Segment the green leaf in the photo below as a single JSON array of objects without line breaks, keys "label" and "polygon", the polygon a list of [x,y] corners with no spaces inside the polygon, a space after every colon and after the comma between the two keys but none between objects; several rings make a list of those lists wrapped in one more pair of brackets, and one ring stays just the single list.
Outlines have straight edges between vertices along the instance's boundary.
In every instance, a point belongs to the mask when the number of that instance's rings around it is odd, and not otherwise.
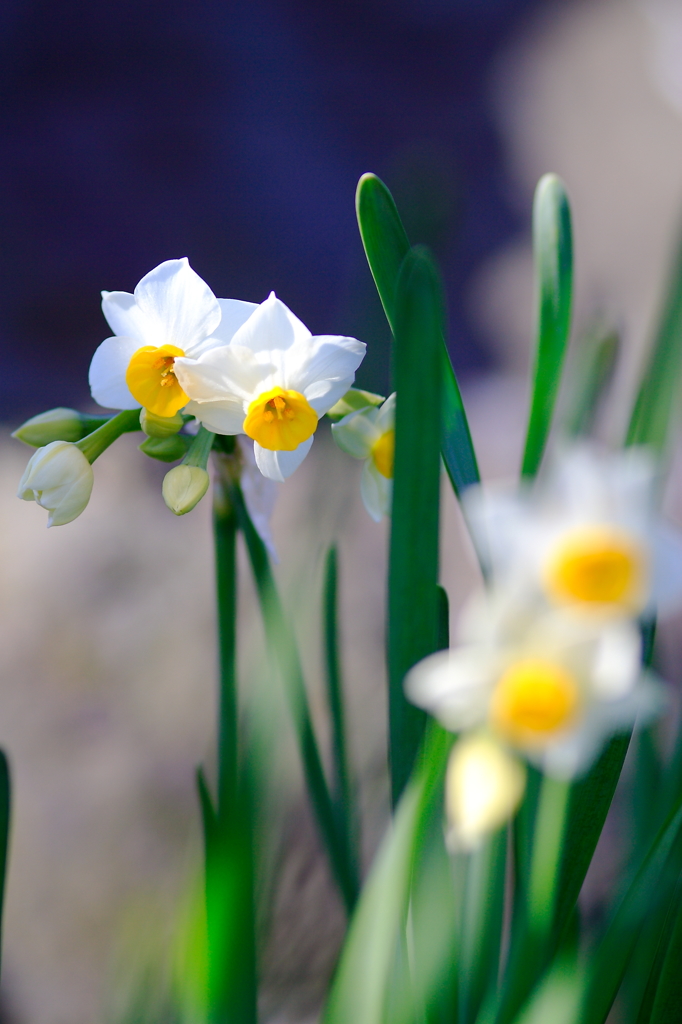
[{"label": "green leaf", "polygon": [[[395,313],[398,275],[403,261],[410,248],[408,239],[393,199],[387,187],[375,174],[365,174],[359,180],[356,196],[356,212],[361,236],[369,265],[390,326],[394,336],[396,329]],[[479,481],[477,462],[466,416],[449,354],[443,339],[443,375],[442,394],[443,410],[441,444],[443,459],[455,492],[459,494],[466,486]]]},{"label": "green leaf", "polygon": [[660,320],[648,361],[642,377],[626,436],[626,445],[651,445],[660,453],[664,451],[674,411],[679,400],[680,370],[682,362],[682,241],[680,241],[664,301]]},{"label": "green leaf", "polygon": [[292,627],[287,617],[276,587],[267,551],[248,514],[240,489],[234,483],[230,489],[230,497],[244,537],[256,584],[269,652],[282,680],[292,717],[309,794],[322,840],[327,850],[333,872],[348,911],[352,910],[358,895],[359,885],[355,866],[349,859],[347,837],[339,835],[336,815],[324,772],[312,721],[300,657]]},{"label": "green leaf", "polygon": [[620,347],[619,333],[614,329],[598,324],[592,327],[581,340],[571,366],[569,375],[570,391],[567,403],[567,409],[564,419],[566,433],[571,437],[588,436],[591,432],[604,395],[612,380]]},{"label": "green leaf", "polygon": [[569,204],[564,185],[556,175],[548,174],[541,178],[536,189],[533,210],[533,236],[537,297],[537,338],[531,404],[522,467],[523,477],[534,477],[540,464],[550,429],[570,327],[573,265],[571,220]]},{"label": "green leaf", "polygon": [[680,1009],[682,1002],[682,987],[680,983],[680,966],[682,960],[682,890],[678,884],[677,897],[671,909],[671,918],[672,930],[665,949],[665,954],[658,979],[651,1015],[647,1017],[649,1024],[678,1024],[680,1017]]},{"label": "green leaf", "polygon": [[473,1024],[486,994],[497,984],[502,933],[506,868],[507,828],[499,830],[485,841],[481,848],[467,856],[467,862],[462,921],[461,956],[461,968],[459,990],[459,1024]]},{"label": "green leaf", "polygon": [[440,469],[440,394],[443,309],[441,287],[437,272],[428,253],[419,247],[407,253],[398,281],[396,308],[395,384],[396,391],[394,480],[390,548],[388,614],[389,735],[393,802],[397,802],[410,774],[426,720],[425,714],[407,701],[403,691],[404,676],[412,666],[438,648],[438,572]]},{"label": "green leaf", "polygon": [[348,759],[343,689],[340,664],[338,633],[337,584],[338,571],[336,547],[332,546],[329,550],[326,558],[323,610],[327,694],[332,723],[332,741],[335,783],[333,795],[339,834],[346,839],[348,861],[358,867],[357,839],[358,817],[354,804]]},{"label": "green leaf", "polygon": [[619,906],[604,937],[590,958],[590,977],[580,1016],[581,1024],[604,1024],[607,1018],[640,935],[643,924],[663,906],[669,898],[671,886],[679,875],[682,852],[682,807],[678,807],[660,831]]},{"label": "green leaf", "polygon": [[218,828],[218,820],[216,812],[202,766],[198,766],[196,770],[196,782],[202,819],[205,855],[207,855],[212,843],[216,839]]},{"label": "green leaf", "polygon": [[440,795],[443,775],[452,737],[432,722],[418,766],[398,805],[391,829],[380,848],[352,920],[322,1020],[326,1024],[385,1024],[385,1007],[396,947],[407,915],[414,866],[428,833],[427,825]]},{"label": "green leaf", "polygon": [[567,925],[577,900],[604,825],[621,772],[630,740],[630,733],[613,737],[598,759],[586,775],[572,784],[557,897],[555,932],[557,941]]}]

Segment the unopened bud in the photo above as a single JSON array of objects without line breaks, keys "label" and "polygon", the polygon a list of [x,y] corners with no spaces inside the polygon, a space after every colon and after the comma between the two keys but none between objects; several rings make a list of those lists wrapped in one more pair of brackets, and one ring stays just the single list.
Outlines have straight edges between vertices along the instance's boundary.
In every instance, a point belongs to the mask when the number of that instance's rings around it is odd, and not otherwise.
[{"label": "unopened bud", "polygon": [[446,807],[449,824],[448,845],[453,849],[471,850],[477,847],[487,835],[501,827],[511,816],[520,802],[525,789],[526,773],[523,764],[491,737],[482,733],[474,733],[459,739],[451,753],[446,774]]},{"label": "unopened bud", "polygon": [[140,414],[140,424],[141,428],[149,437],[158,438],[166,438],[177,434],[182,428],[184,424],[184,420],[181,414],[177,413],[171,417],[162,417],[142,407]]},{"label": "unopened bud", "polygon": [[78,517],[88,504],[94,480],[92,467],[85,456],[75,444],[62,441],[55,441],[38,449],[32,456],[21,479],[18,490],[18,497],[27,500],[34,500],[49,512],[48,527],[65,524]]},{"label": "unopened bud", "polygon": [[87,416],[72,409],[59,407],[42,413],[31,418],[12,433],[13,437],[33,447],[43,447],[54,441],[77,442],[102,423],[105,418]]},{"label": "unopened bud", "polygon": [[383,396],[351,387],[346,393],[326,414],[333,424],[346,416],[361,409],[375,407],[381,405],[385,400]]},{"label": "unopened bud", "polygon": [[163,498],[168,508],[176,515],[183,515],[192,510],[206,493],[209,483],[209,476],[207,471],[201,467],[186,465],[181,465],[173,468],[165,476],[162,487]]},{"label": "unopened bud", "polygon": [[168,437],[149,437],[137,447],[149,457],[165,462],[174,462],[180,460],[186,455],[188,448],[188,439],[176,434]]}]

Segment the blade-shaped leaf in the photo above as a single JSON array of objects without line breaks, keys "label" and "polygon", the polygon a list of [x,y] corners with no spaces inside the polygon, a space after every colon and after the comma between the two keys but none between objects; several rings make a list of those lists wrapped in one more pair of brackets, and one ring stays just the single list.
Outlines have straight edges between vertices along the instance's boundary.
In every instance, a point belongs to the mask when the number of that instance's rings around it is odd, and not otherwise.
[{"label": "blade-shaped leaf", "polygon": [[642,378],[627,432],[626,445],[644,444],[652,446],[660,453],[664,450],[672,416],[679,393],[682,358],[682,245],[681,241],[675,260],[663,305],[662,313],[648,362]]},{"label": "blade-shaped leaf", "polygon": [[438,573],[440,469],[440,397],[443,302],[439,277],[429,254],[423,249],[412,249],[406,257],[398,279],[396,312],[395,380],[396,390],[394,479],[390,547],[388,612],[389,728],[392,789],[394,804],[398,799],[409,777],[426,720],[424,713],[406,700],[402,684],[406,673],[414,664],[438,648]]},{"label": "blade-shaped leaf", "polygon": [[427,833],[426,826],[433,812],[434,801],[438,799],[447,756],[453,737],[432,722],[425,741],[423,755],[413,777],[400,800],[390,831],[381,846],[353,917],[323,1017],[323,1024],[385,1024],[384,1009],[397,941],[407,913],[413,868]]},{"label": "blade-shaped leaf", "polygon": [[564,185],[556,175],[549,174],[542,177],[536,188],[533,211],[533,237],[537,298],[537,335],[531,404],[522,467],[522,476],[533,477],[540,464],[550,429],[570,328],[573,266],[571,220],[569,204]]},{"label": "blade-shaped leaf", "polygon": [[[368,262],[391,329],[395,336],[395,314],[397,279],[402,263],[410,248],[408,239],[390,191],[376,175],[366,174],[359,179],[356,196],[356,210],[360,232]],[[443,410],[441,444],[443,459],[453,487],[458,494],[468,486],[479,481],[478,466],[465,411],[447,347],[443,341],[443,371],[442,394]]]}]

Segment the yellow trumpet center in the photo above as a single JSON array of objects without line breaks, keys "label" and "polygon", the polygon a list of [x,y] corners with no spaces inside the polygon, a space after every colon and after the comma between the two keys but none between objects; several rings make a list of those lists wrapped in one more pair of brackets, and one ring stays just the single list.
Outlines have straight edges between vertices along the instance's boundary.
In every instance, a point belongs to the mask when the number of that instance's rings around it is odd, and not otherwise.
[{"label": "yellow trumpet center", "polygon": [[387,479],[392,479],[394,474],[395,431],[391,429],[382,434],[373,445],[371,451],[371,457],[378,472]]},{"label": "yellow trumpet center", "polygon": [[550,660],[528,657],[513,664],[502,674],[492,695],[490,710],[492,722],[498,732],[512,742],[523,747],[542,747],[574,719],[579,708],[580,698],[579,688],[573,676],[561,665]]},{"label": "yellow trumpet center", "polygon": [[138,349],[131,358],[126,373],[126,382],[133,397],[147,410],[157,416],[164,417],[172,417],[190,400],[179,384],[173,369],[175,358],[184,355],[183,350],[172,345],[164,345],[160,347],[146,346]]},{"label": "yellow trumpet center", "polygon": [[260,395],[250,403],[243,427],[245,433],[264,448],[276,451],[293,451],[314,433],[318,422],[318,416],[301,393],[276,387]]},{"label": "yellow trumpet center", "polygon": [[560,602],[579,602],[591,605],[613,605],[630,610],[637,610],[643,605],[646,587],[646,564],[643,550],[630,535],[621,530],[606,526],[587,526],[570,531],[556,546],[548,560],[543,573],[545,586],[549,596]]}]

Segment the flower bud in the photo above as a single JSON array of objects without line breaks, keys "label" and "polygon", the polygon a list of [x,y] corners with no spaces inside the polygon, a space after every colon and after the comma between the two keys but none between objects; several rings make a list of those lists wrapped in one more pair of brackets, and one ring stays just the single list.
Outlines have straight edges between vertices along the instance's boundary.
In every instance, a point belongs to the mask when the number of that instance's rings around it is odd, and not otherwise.
[{"label": "flower bud", "polygon": [[94,418],[84,416],[75,410],[59,407],[42,413],[31,418],[14,431],[11,436],[35,448],[47,445],[56,440],[72,442],[78,441],[88,433],[89,428],[88,421]]},{"label": "flower bud", "polygon": [[165,476],[162,487],[163,498],[168,508],[176,515],[183,515],[192,510],[206,493],[209,483],[209,476],[207,471],[201,467],[186,465],[181,465],[173,468]]},{"label": "flower bud", "polygon": [[149,437],[158,438],[166,438],[177,434],[182,428],[184,424],[184,420],[182,416],[179,412],[171,417],[163,417],[149,411],[148,409],[142,408],[140,412],[140,424],[141,428]]},{"label": "flower bud", "polygon": [[34,500],[42,507],[49,511],[48,527],[65,524],[77,518],[88,504],[94,480],[93,470],[88,460],[76,445],[65,441],[57,440],[37,450],[30,459],[19,484],[18,497],[24,500]]},{"label": "flower bud", "polygon": [[447,843],[452,849],[474,850],[488,834],[500,828],[513,813],[520,802],[525,789],[526,775],[524,766],[491,737],[483,733],[474,733],[463,737],[454,746],[449,759],[446,778],[446,808],[450,829]]},{"label": "flower bud", "polygon": [[383,396],[366,391],[354,388],[350,388],[346,393],[327,413],[328,419],[334,424],[351,413],[362,409],[375,407],[380,405],[386,400]]},{"label": "flower bud", "polygon": [[184,436],[175,435],[168,437],[148,437],[138,447],[143,453],[152,458],[165,462],[174,462],[180,460],[186,455],[188,448],[188,441]]}]

